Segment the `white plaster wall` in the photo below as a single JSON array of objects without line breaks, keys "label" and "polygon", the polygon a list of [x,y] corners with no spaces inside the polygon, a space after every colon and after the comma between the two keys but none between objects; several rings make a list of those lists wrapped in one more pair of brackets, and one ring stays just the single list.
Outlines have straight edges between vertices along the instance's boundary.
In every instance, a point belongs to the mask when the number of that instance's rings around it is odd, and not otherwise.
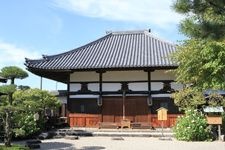
[{"label": "white plaster wall", "polygon": [[163,83],[159,82],[154,82],[152,83],[151,84],[151,90],[159,90],[163,88]]},{"label": "white plaster wall", "polygon": [[81,89],[81,84],[79,84],[71,83],[70,86],[70,91],[75,92],[73,91],[77,91]]},{"label": "white plaster wall", "polygon": [[130,81],[134,80],[132,81],[137,80],[147,80],[147,72],[141,71],[109,71],[111,72],[107,72],[103,74],[103,81]]},{"label": "white plaster wall", "polygon": [[99,84],[97,83],[91,83],[89,84],[88,85],[88,89],[92,91],[99,91]]},{"label": "white plaster wall", "polygon": [[119,83],[103,83],[102,87],[103,91],[117,91],[121,89],[121,84]]},{"label": "white plaster wall", "polygon": [[151,80],[175,80],[175,76],[170,72],[167,70],[156,70],[153,72],[151,72]]},{"label": "white plaster wall", "polygon": [[171,82],[171,86],[174,90],[178,90],[183,89],[183,86],[184,85],[173,82],[172,84]]},{"label": "white plaster wall", "polygon": [[[105,73],[103,73],[102,78],[103,76],[103,81],[131,81],[146,80],[147,82],[147,72],[141,71],[108,71]],[[75,72],[70,76],[70,80],[71,82],[88,81],[99,81],[99,74],[93,71],[89,71],[91,72]],[[166,70],[157,70],[153,72],[151,72],[151,79],[154,80],[173,80],[175,79],[174,75]],[[129,88],[134,91],[139,91],[148,90],[148,86],[147,83],[129,83]],[[103,91],[116,91],[120,89],[122,84],[118,83],[103,83]],[[158,90],[162,88],[163,84],[158,82],[155,82],[151,83],[151,89],[154,90]],[[97,83],[89,83],[88,86],[89,90],[95,91],[99,91],[99,84]],[[80,84],[71,83],[70,86],[70,91],[76,91],[80,90],[81,86]],[[171,87],[175,89],[175,90],[182,89],[182,85],[174,83],[173,84],[172,82]]]},{"label": "white plaster wall", "polygon": [[[103,73],[103,81],[123,81],[142,80],[147,80],[147,74],[148,73],[141,70],[139,71],[108,71],[105,73]],[[88,71],[90,72],[74,72],[74,73],[70,75],[70,82],[89,81],[99,81],[99,74],[93,71]],[[156,70],[153,72],[151,72],[151,79],[154,80],[175,80],[174,75],[166,70]]]},{"label": "white plaster wall", "polygon": [[91,71],[87,72],[74,72],[74,73],[70,75],[70,82],[74,82],[85,81],[99,81],[99,74],[94,71]]},{"label": "white plaster wall", "polygon": [[137,91],[147,91],[148,89],[148,83],[147,82],[145,83],[129,83],[128,85],[130,90]]},{"label": "white plaster wall", "polygon": [[[129,88],[130,89],[134,91],[147,91],[148,89],[148,84],[147,82],[145,83],[130,83],[128,84]],[[116,91],[121,89],[121,84],[119,83],[103,83],[102,86],[102,90],[105,91]],[[97,83],[89,83],[88,85],[88,89],[92,91],[99,91],[99,84]],[[80,84],[71,83],[70,86],[70,91],[73,92],[80,90],[81,86]],[[163,84],[158,82],[154,83],[151,83],[151,89],[154,90],[158,90],[162,88],[163,86]]]}]

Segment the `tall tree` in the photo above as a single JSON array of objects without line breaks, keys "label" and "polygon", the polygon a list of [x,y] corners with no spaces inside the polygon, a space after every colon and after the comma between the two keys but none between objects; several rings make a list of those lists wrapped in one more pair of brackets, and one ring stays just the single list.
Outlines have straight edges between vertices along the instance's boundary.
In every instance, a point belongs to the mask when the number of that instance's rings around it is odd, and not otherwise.
[{"label": "tall tree", "polygon": [[201,90],[212,89],[225,89],[225,43],[223,42],[212,41],[204,40],[199,40],[193,39],[191,40],[187,40],[180,46],[178,46],[178,50],[174,53],[173,57],[176,62],[178,62],[179,66],[175,71],[177,81],[185,85],[192,85],[192,87],[197,89],[201,91]]},{"label": "tall tree", "polygon": [[208,39],[219,40],[223,40],[225,37],[225,1],[223,0],[176,0],[173,6],[174,10],[178,13],[185,15],[185,19],[180,23],[180,31],[187,36],[193,38]]},{"label": "tall tree", "polygon": [[177,12],[185,15],[185,19],[180,23],[180,31],[184,34],[191,38],[186,40],[177,47],[177,52],[173,56],[174,59],[179,65],[178,69],[175,72],[177,76],[177,81],[186,84],[191,84],[195,88],[200,90],[211,89],[225,89],[225,62],[224,60],[225,54],[225,1],[224,0],[176,0],[173,6],[174,10]]},{"label": "tall tree", "polygon": [[0,92],[8,95],[8,101],[5,105],[0,108],[0,111],[3,112],[3,119],[5,123],[5,133],[4,138],[5,146],[9,147],[10,145],[11,147],[12,129],[12,115],[15,109],[15,108],[13,105],[13,94],[16,90],[16,86],[14,83],[16,78],[17,79],[23,79],[29,76],[28,75],[26,72],[19,68],[15,66],[11,66],[9,67],[5,67],[1,69],[0,75],[5,78],[11,81],[10,84],[11,85],[6,85],[0,86]]}]

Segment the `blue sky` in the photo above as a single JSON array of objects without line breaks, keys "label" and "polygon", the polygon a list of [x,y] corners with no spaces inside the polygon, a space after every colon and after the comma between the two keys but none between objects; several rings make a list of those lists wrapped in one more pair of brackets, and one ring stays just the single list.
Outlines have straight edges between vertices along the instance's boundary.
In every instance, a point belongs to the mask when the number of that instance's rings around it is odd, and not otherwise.
[{"label": "blue sky", "polygon": [[[0,1],[0,68],[15,65],[25,69],[24,62],[24,57],[35,59],[41,58],[42,54],[49,55],[61,53],[78,47],[102,36],[104,36],[106,31],[131,30],[151,29],[152,33],[162,39],[176,43],[185,38],[178,32],[178,25],[182,17],[175,13],[171,8],[173,0],[119,0],[21,0],[17,1],[13,0]],[[28,78],[17,82],[18,85],[28,85],[34,88],[38,88],[40,83],[40,78],[30,73]],[[43,88],[48,90],[65,89],[65,85],[50,80],[44,79]]]}]

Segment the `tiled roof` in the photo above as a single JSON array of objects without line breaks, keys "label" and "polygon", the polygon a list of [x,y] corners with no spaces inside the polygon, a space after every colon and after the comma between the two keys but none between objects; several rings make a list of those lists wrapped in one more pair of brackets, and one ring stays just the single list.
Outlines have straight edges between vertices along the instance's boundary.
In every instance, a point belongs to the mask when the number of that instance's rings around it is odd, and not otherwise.
[{"label": "tiled roof", "polygon": [[34,69],[51,70],[73,70],[106,69],[112,68],[116,69],[125,68],[165,68],[173,68],[178,66],[172,62],[169,55],[176,50],[175,45],[168,42],[166,42],[155,37],[146,30],[141,31],[134,31],[116,32],[112,32],[108,33],[103,37],[97,40],[75,49],[61,54],[50,56],[43,56],[43,59],[35,60],[26,59],[26,63],[25,64],[30,70]]},{"label": "tiled roof", "polygon": [[217,112],[215,113],[220,112],[220,113],[224,112],[223,107],[222,106],[210,107],[209,106],[204,108],[203,107],[203,111],[208,113],[213,112]]}]

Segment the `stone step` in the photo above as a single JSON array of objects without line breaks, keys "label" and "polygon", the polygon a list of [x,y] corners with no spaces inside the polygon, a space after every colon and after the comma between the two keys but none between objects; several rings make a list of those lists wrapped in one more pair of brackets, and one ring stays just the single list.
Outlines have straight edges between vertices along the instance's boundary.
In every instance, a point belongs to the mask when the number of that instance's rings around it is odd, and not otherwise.
[{"label": "stone step", "polygon": [[[51,131],[50,135],[51,133],[56,138],[68,136],[109,136],[116,137],[114,136],[135,137],[162,137],[162,133],[161,130],[146,130],[140,129],[142,130],[128,129],[106,129],[108,130],[101,129],[97,129],[95,130],[91,129],[87,130],[89,129],[82,130],[80,129],[74,130],[76,129],[61,129],[59,130]],[[163,134],[165,138],[166,137],[173,137],[173,132],[170,130],[164,130]]]},{"label": "stone step", "polygon": [[[106,129],[90,128],[69,128],[65,129],[59,129],[56,131],[60,133],[73,132],[80,132],[78,131],[82,132],[86,131],[91,132],[147,132],[156,133],[160,132],[160,134],[162,130],[161,128],[151,129],[125,129],[127,128],[123,129]],[[166,133],[168,132],[169,133],[173,132],[172,131],[172,129],[168,128],[163,129],[163,132]]]},{"label": "stone step", "polygon": [[[93,132],[93,136],[108,136],[115,137],[119,136],[126,137],[162,137],[162,133],[154,133],[138,132],[114,132],[115,133],[111,132]],[[163,137],[173,137],[173,133],[165,133],[164,132]]]}]

